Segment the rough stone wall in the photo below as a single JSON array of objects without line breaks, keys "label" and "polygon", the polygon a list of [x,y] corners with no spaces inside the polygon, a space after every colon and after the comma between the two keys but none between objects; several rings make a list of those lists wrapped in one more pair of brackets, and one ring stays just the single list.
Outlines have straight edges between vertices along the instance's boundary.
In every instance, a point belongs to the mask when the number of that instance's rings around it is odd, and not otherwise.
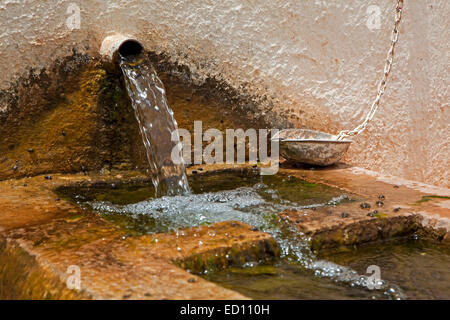
[{"label": "rough stone wall", "polygon": [[[143,43],[148,50],[164,53],[173,60],[188,67],[198,83],[210,77],[226,83],[239,92],[253,95],[261,107],[256,112],[269,115],[274,125],[308,127],[337,133],[341,129],[354,127],[361,121],[375,94],[377,82],[381,75],[390,36],[395,0],[376,1],[381,13],[380,28],[371,31],[367,26],[369,2],[357,0],[333,1],[261,1],[251,0],[209,1],[199,0],[171,1],[143,0],[117,1],[79,0],[37,1],[4,0],[0,4],[0,62],[2,66],[0,77],[0,90],[7,90],[22,77],[27,77],[31,68],[40,73],[44,70],[51,75],[49,68],[57,58],[73,55],[74,48],[81,53],[95,56],[104,37],[117,32],[133,35]],[[447,0],[406,1],[397,54],[387,89],[379,112],[366,132],[355,139],[345,160],[349,163],[381,172],[445,187],[449,186],[450,129],[449,124],[449,4]],[[80,8],[80,29],[69,30],[66,20],[74,14],[67,11],[73,3]],[[4,95],[0,94],[0,112],[6,114],[13,112]]]}]

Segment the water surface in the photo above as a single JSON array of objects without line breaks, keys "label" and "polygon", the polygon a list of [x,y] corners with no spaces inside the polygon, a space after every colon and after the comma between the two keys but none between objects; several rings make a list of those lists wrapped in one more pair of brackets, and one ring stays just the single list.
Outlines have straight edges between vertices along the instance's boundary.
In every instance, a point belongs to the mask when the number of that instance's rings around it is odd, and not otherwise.
[{"label": "water surface", "polygon": [[[449,297],[449,277],[450,255],[448,250],[441,246],[417,242],[388,243],[362,247],[348,252],[318,257],[310,250],[308,237],[280,223],[278,213],[287,209],[298,209],[322,206],[337,206],[341,203],[360,199],[335,188],[311,183],[295,177],[285,175],[261,176],[257,170],[244,170],[196,175],[189,177],[192,194],[151,198],[153,186],[137,185],[126,185],[119,188],[78,188],[61,190],[65,195],[73,198],[81,205],[93,210],[126,230],[132,235],[138,235],[165,232],[230,220],[238,220],[272,235],[281,248],[281,260],[272,266],[262,265],[255,261],[241,268],[232,268],[218,272],[204,271],[201,276],[253,298],[262,299],[405,299],[410,298],[429,299]],[[371,265],[378,265],[381,270],[381,279],[377,282],[379,289],[369,290],[367,285],[370,280],[367,267]]]}]

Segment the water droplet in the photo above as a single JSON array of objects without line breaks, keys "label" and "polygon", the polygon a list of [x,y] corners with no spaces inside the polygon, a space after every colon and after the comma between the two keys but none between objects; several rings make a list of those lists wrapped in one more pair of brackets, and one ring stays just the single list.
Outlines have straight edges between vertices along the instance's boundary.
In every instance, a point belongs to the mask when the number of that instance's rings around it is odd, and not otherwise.
[{"label": "water droplet", "polygon": [[371,205],[368,203],[364,202],[360,204],[360,207],[363,209],[367,209],[371,208]]}]

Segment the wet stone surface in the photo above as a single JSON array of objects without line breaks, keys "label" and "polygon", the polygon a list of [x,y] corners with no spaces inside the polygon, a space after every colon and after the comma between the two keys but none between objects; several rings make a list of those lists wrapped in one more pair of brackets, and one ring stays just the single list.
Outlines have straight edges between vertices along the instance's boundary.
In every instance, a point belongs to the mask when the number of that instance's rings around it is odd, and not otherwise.
[{"label": "wet stone surface", "polygon": [[[104,174],[51,175],[52,179],[46,179],[42,176],[0,182],[0,227],[1,292],[8,292],[10,298],[158,299],[189,298],[203,299],[261,297],[259,289],[249,284],[250,291],[244,291],[215,277],[244,268],[244,273],[255,272],[269,264],[262,277],[272,274],[299,277],[303,294],[291,298],[309,297],[314,287],[327,288],[321,297],[339,298],[331,282],[346,287],[344,296],[370,298],[364,288],[364,279],[350,269],[334,264],[331,257],[349,247],[394,238],[431,239],[438,242],[446,242],[445,208],[439,205],[448,198],[432,194],[424,194],[403,186],[398,188],[363,177],[336,168],[330,171],[281,168],[280,175],[265,180],[238,166],[229,166],[238,173],[218,174],[213,171],[225,167],[192,166],[188,171],[196,170],[194,190],[189,206],[180,207],[187,199],[149,199],[146,187],[150,180],[138,172],[115,171]],[[84,281],[81,291],[68,290],[65,284],[68,265],[80,265]],[[395,276],[374,296],[393,298],[408,297],[404,290],[395,286]],[[59,192],[64,189],[76,191],[81,198],[70,200]],[[167,215],[173,206],[196,214],[188,215]],[[119,208],[122,216],[130,215],[123,221],[106,217]],[[197,277],[201,275],[239,292],[231,291]],[[385,195],[383,208],[375,206],[380,194]],[[362,202],[370,203],[377,210],[360,208]],[[310,248],[319,253],[319,258],[311,254]],[[273,293],[265,289],[264,294],[269,298]],[[237,279],[242,277],[230,277],[231,284]],[[277,297],[290,297],[286,292]],[[139,223],[146,227],[137,230]],[[157,219],[150,223],[152,214]]]}]

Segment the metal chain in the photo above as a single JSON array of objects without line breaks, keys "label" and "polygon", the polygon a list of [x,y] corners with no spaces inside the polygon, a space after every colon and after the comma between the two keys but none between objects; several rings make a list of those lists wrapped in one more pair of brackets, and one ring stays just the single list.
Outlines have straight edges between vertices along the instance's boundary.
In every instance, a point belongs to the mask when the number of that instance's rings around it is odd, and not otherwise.
[{"label": "metal chain", "polygon": [[382,78],[379,83],[378,88],[377,95],[371,106],[370,110],[363,123],[362,123],[352,130],[344,130],[339,133],[336,140],[341,140],[347,137],[354,136],[359,134],[364,131],[368,124],[374,116],[379,106],[381,98],[385,91],[387,79],[391,70],[392,65],[394,56],[394,51],[396,43],[397,43],[399,34],[398,27],[400,23],[402,15],[403,4],[403,0],[398,0],[396,5],[395,20],[394,26],[391,37],[391,45],[387,55],[386,62],[384,68],[384,73]]}]

